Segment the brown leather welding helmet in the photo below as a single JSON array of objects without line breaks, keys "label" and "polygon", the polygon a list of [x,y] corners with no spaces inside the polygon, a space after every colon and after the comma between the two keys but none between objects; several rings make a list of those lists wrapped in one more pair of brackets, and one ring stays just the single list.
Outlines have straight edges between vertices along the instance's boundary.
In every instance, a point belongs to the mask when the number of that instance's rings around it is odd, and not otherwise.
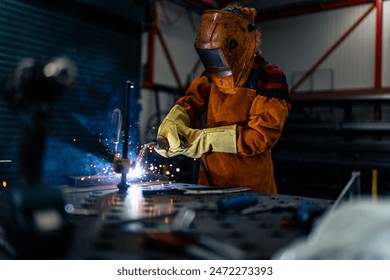
[{"label": "brown leather welding helmet", "polygon": [[241,9],[230,7],[220,10],[207,10],[202,14],[201,21],[201,25],[195,41],[194,45],[203,64],[207,73],[211,78],[221,92],[228,94],[235,94],[235,87],[243,86],[248,76],[251,69],[254,57],[256,45],[256,35],[254,22],[254,18],[249,18]]}]

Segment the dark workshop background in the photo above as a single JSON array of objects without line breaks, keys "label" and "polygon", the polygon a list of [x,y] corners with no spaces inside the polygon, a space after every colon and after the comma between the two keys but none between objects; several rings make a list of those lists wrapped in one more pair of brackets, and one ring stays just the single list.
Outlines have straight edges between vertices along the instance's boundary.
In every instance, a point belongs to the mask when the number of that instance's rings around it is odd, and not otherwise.
[{"label": "dark workshop background", "polygon": [[[47,122],[47,139],[42,176],[47,183],[53,185],[66,184],[68,176],[76,176],[93,175],[102,170],[105,164],[104,157],[106,149],[112,149],[113,130],[110,126],[112,110],[116,108],[123,109],[126,80],[132,80],[138,89],[140,85],[140,61],[141,37],[144,20],[144,1],[40,1],[0,0],[0,78],[4,79],[23,58],[31,58],[44,63],[56,57],[66,57],[74,61],[78,69],[78,73],[75,90],[65,96],[55,104],[54,111]],[[10,186],[18,179],[19,126],[17,116],[0,100],[0,161],[0,180]],[[139,142],[138,125],[135,121],[131,125],[130,132],[134,156]],[[133,96],[134,100],[131,104],[132,120],[136,120],[140,109],[137,96]]]}]

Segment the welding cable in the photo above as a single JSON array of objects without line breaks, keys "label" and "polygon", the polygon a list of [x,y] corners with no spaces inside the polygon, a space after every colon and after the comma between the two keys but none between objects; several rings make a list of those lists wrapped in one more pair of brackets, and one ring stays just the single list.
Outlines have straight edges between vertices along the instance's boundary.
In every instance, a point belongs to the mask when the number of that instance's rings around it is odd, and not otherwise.
[{"label": "welding cable", "polygon": [[201,166],[204,173],[210,186],[214,186],[214,185],[211,179],[210,174],[209,174],[207,169],[204,163],[201,158],[199,158],[197,159],[200,165]]},{"label": "welding cable", "polygon": [[116,155],[120,137],[120,136],[122,124],[121,110],[118,108],[117,108],[113,110],[112,114],[112,118],[111,122],[112,126],[115,126],[116,123],[115,132],[115,138],[113,139],[114,147],[114,152]]}]

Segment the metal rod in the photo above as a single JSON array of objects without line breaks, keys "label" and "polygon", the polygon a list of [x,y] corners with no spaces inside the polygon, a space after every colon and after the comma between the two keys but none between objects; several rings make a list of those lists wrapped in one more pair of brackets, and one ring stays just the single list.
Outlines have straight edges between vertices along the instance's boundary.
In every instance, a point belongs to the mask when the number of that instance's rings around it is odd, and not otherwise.
[{"label": "metal rod", "polygon": [[342,191],[333,205],[330,211],[334,211],[341,203],[345,198],[347,194],[350,194],[351,195],[353,190],[352,187],[355,186],[355,191],[356,189],[359,193],[360,191],[360,172],[356,171],[353,171],[350,179]]},{"label": "metal rod", "polygon": [[[383,28],[383,5],[382,0],[375,0],[376,10],[376,31],[375,54],[375,68],[374,87],[379,90],[382,86],[382,50]],[[382,120],[382,107],[380,103],[374,103],[374,120]]]},{"label": "metal rod", "polygon": [[310,68],[296,84],[292,87],[291,92],[293,93],[301,85],[322,63],[348,36],[367,16],[373,9],[375,7],[375,3],[373,3],[356,21],[335,43],[330,47],[328,51],[326,51],[324,55]]},{"label": "metal rod", "polygon": [[376,36],[375,57],[375,88],[381,88],[382,84],[381,79],[382,81],[382,54],[383,24],[383,1],[381,0],[377,0],[375,1],[376,9]]},{"label": "metal rod", "polygon": [[[129,132],[130,110],[130,106],[131,94],[132,90],[134,87],[134,83],[130,81],[127,81],[126,85],[125,102],[124,123],[123,121],[124,131],[124,136],[122,140],[123,143],[122,156],[123,159],[128,159],[128,148]],[[127,190],[128,187],[127,182],[127,171],[126,173],[124,169],[121,174],[121,181],[118,187],[121,190]]]},{"label": "metal rod", "polygon": [[122,154],[122,158],[127,159],[128,159],[128,146],[129,132],[130,112],[131,89],[135,88],[134,87],[134,83],[130,81],[127,81],[126,85],[125,104],[124,120],[123,124],[124,128],[124,133]]}]

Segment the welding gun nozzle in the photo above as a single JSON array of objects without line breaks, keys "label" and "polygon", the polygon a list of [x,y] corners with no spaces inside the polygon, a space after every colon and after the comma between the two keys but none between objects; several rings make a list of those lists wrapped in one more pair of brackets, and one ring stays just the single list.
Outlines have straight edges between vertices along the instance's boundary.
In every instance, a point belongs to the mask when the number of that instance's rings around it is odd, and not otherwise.
[{"label": "welding gun nozzle", "polygon": [[170,146],[167,138],[162,136],[158,136],[156,140],[156,143],[155,148],[160,150],[162,149],[166,150],[169,150]]}]

